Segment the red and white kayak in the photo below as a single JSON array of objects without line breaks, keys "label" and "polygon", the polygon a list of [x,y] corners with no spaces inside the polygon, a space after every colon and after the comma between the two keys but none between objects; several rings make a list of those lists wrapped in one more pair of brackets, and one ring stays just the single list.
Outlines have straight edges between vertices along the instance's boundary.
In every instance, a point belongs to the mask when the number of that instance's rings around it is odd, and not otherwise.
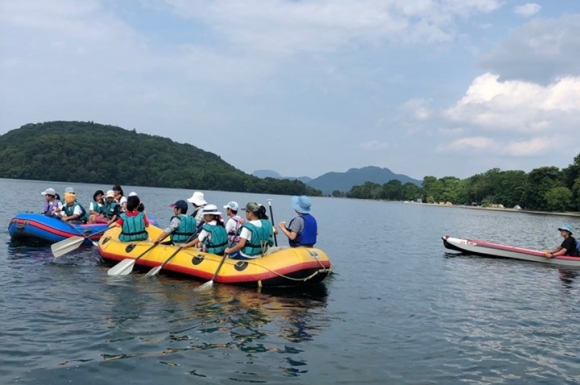
[{"label": "red and white kayak", "polygon": [[511,246],[493,243],[485,241],[455,238],[448,236],[442,237],[444,246],[448,249],[459,251],[465,253],[490,257],[514,259],[563,266],[575,266],[580,267],[580,257],[563,256],[559,256],[552,258],[545,258],[544,252],[540,251]]}]

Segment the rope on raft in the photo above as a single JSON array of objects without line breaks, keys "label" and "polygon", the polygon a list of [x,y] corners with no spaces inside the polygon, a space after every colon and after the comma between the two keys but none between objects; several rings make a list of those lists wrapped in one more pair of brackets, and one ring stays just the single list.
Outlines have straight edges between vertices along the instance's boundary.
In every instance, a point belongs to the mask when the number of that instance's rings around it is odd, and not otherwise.
[{"label": "rope on raft", "polygon": [[[298,278],[290,277],[272,270],[253,261],[246,261],[250,264],[253,264],[280,277],[293,281],[301,281],[305,282],[311,279],[317,275],[321,273],[326,273],[330,274],[334,269],[334,265],[331,264],[329,268],[325,268],[321,261],[316,256],[312,256],[315,258],[322,268],[316,271],[309,276],[304,278]],[[258,285],[261,286],[261,280]]]}]

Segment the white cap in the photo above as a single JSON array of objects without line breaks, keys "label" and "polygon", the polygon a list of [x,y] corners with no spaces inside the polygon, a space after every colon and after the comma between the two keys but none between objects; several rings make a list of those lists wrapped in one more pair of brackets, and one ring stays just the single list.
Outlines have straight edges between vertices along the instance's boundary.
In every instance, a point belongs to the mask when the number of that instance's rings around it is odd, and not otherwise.
[{"label": "white cap", "polygon": [[50,195],[55,196],[56,194],[55,190],[52,188],[47,188],[45,191],[41,192],[41,195]]},{"label": "white cap", "polygon": [[207,203],[204,199],[204,195],[202,192],[196,191],[195,191],[192,196],[193,197],[188,198],[187,201],[196,205],[197,206],[202,206],[207,204]]},{"label": "white cap", "polygon": [[210,204],[203,207],[203,215],[221,215],[221,212],[219,212],[216,205]]},{"label": "white cap", "polygon": [[230,209],[236,211],[240,210],[239,209],[239,206],[237,202],[233,201],[231,201],[226,205],[222,207],[225,209]]},{"label": "white cap", "polygon": [[108,197],[114,198],[115,196],[114,191],[112,190],[108,190],[106,193],[105,198],[110,198]]},{"label": "white cap", "polygon": [[135,192],[131,192],[131,194],[130,192],[128,196],[137,196],[137,193]]}]

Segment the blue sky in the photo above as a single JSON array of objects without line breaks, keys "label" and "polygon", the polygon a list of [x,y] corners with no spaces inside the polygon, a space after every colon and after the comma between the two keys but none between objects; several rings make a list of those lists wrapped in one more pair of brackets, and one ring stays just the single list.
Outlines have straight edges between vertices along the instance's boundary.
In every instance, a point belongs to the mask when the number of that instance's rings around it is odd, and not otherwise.
[{"label": "blue sky", "polygon": [[580,1],[442,0],[266,0],[128,0],[3,0],[0,9],[0,135],[27,123],[57,120],[88,120],[166,137],[216,153],[231,164],[249,173],[258,169],[273,169],[286,176],[318,176],[329,171],[345,171],[352,167],[379,166],[420,179],[427,175],[467,177],[495,167],[528,171],[541,166],[567,167],[580,150]]}]

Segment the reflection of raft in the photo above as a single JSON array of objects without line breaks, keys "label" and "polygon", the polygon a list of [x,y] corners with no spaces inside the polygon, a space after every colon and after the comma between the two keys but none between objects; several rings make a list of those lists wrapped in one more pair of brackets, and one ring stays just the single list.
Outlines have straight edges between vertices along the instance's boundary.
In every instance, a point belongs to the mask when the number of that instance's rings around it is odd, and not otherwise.
[{"label": "reflection of raft", "polygon": [[[251,286],[297,286],[321,282],[331,271],[332,266],[326,254],[321,250],[314,248],[286,248],[256,260],[242,261],[226,259],[214,281],[221,283]],[[193,248],[181,250],[162,270],[186,275],[203,280],[211,280],[223,257],[217,255],[201,252]],[[120,230],[119,226],[105,232],[99,243],[99,252],[104,259],[111,261],[120,261],[127,258],[134,259],[151,247],[152,243],[147,241],[128,243],[119,242],[118,237]],[[136,261],[136,266],[151,268],[161,265],[166,259],[176,251],[176,246],[158,245]],[[156,239],[162,230],[151,225],[148,230],[151,239]]]},{"label": "reflection of raft", "polygon": [[84,225],[78,224],[70,224],[54,217],[49,217],[39,213],[19,213],[9,222],[9,234],[13,240],[30,241],[42,243],[55,243],[74,236],[91,236],[91,237],[84,242],[88,244],[99,239],[102,233],[99,233],[93,236],[90,235],[107,229],[107,224],[88,224]]}]

